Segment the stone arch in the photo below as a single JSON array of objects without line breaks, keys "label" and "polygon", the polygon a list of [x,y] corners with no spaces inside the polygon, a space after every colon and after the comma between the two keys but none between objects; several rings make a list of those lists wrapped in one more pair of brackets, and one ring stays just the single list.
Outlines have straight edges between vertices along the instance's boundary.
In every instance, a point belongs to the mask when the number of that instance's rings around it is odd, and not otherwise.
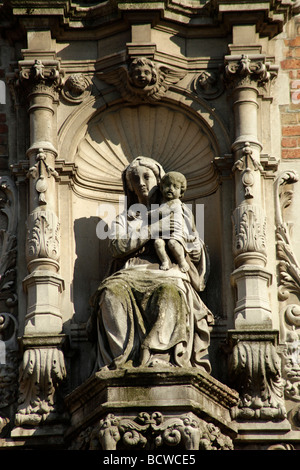
[{"label": "stone arch", "polygon": [[[121,173],[125,166],[139,154],[144,154],[161,162],[165,170],[180,170],[187,176],[188,188],[184,199],[196,211],[200,208],[199,217],[203,217],[203,231],[200,235],[209,248],[211,265],[210,287],[205,294],[207,303],[212,311],[222,311],[222,238],[231,236],[231,229],[224,230],[224,216],[222,206],[223,190],[232,191],[232,185],[220,185],[220,176],[213,161],[230,153],[230,139],[218,115],[203,101],[190,94],[184,95],[174,91],[168,91],[168,97],[154,104],[145,103],[137,105],[126,103],[113,93],[114,100],[109,107],[102,97],[91,97],[82,103],[65,121],[58,134],[59,155],[74,167],[71,175],[66,164],[66,173],[71,180],[71,191],[66,192],[63,186],[60,190],[69,199],[67,204],[64,196],[60,197],[65,201],[60,208],[61,232],[65,233],[69,230],[74,230],[73,240],[74,246],[62,242],[62,251],[64,259],[73,266],[69,281],[72,286],[74,309],[76,313],[76,321],[86,321],[86,306],[101,280],[105,277],[110,260],[107,240],[101,239],[97,233],[98,222],[102,218],[105,223],[110,224],[102,215],[106,203],[114,205],[115,215],[122,209],[123,188],[121,181]],[[139,128],[141,118],[145,118],[147,123],[141,131]],[[120,127],[120,119],[126,123],[127,135],[124,129]],[[162,123],[164,128],[153,124],[153,116],[157,118],[157,123]],[[148,130],[147,140],[143,141],[142,135]],[[164,131],[168,123],[170,128],[170,134]],[[230,224],[230,219],[226,219],[226,224]],[[163,148],[166,152],[159,152]]]},{"label": "stone arch", "polygon": [[[65,159],[74,163],[76,168],[73,188],[80,196],[101,200],[101,195],[110,193],[112,200],[122,193],[121,173],[128,163],[141,154],[158,160],[168,170],[184,171],[188,181],[188,198],[202,197],[215,191],[219,185],[217,171],[212,162],[230,151],[229,138],[217,115],[209,106],[193,97],[180,95],[182,99],[178,102],[178,95],[172,91],[170,98],[154,105],[145,103],[137,105],[121,102],[115,103],[108,107],[104,105],[102,98],[90,100],[69,116],[59,133],[60,153]],[[65,147],[65,141],[71,142],[67,150]]]}]

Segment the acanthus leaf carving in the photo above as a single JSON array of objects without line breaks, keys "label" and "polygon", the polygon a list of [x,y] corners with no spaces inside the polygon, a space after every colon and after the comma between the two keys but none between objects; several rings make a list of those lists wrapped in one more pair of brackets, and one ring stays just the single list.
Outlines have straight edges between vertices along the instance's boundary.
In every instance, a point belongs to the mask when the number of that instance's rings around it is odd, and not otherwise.
[{"label": "acanthus leaf carving", "polygon": [[133,60],[128,67],[124,66],[110,72],[98,74],[98,78],[117,87],[123,98],[127,101],[135,103],[146,102],[155,102],[160,101],[171,85],[176,83],[184,77],[185,73],[170,68],[165,66],[158,66],[148,58],[142,57]]},{"label": "acanthus leaf carving", "polygon": [[28,218],[28,226],[26,250],[27,262],[39,258],[49,258],[58,261],[60,254],[60,241],[59,234],[60,226],[58,218],[54,212],[50,210],[38,210],[31,213]]},{"label": "acanthus leaf carving", "polygon": [[233,348],[229,363],[229,367],[232,384],[240,394],[240,400],[237,406],[231,409],[232,418],[240,420],[255,420],[266,421],[273,420],[278,421],[286,418],[286,413],[284,399],[284,381],[281,376],[281,363],[275,347],[271,341],[265,340],[242,340],[237,341]]},{"label": "acanthus leaf carving", "polygon": [[[284,393],[287,399],[298,402],[300,401],[300,358],[299,354],[300,348],[299,332],[300,322],[300,307],[298,303],[295,303],[295,298],[300,300],[300,266],[294,250],[291,235],[290,224],[284,220],[284,212],[292,203],[294,191],[293,187],[299,178],[297,173],[293,170],[288,170],[280,173],[275,183],[275,203],[276,243],[277,257],[279,261],[278,266],[278,296],[280,301],[284,303],[282,318],[282,336],[285,340],[282,351],[282,370],[285,381]],[[299,427],[299,416],[297,412],[293,419],[295,418]]]},{"label": "acanthus leaf carving", "polygon": [[25,426],[23,425],[35,426],[49,418],[50,415],[54,419],[60,419],[57,409],[56,394],[58,388],[66,377],[66,372],[63,353],[60,349],[53,347],[41,347],[37,348],[29,348],[24,352],[22,364],[20,370],[19,382],[20,382],[19,404],[14,423],[18,426]]},{"label": "acanthus leaf carving", "polygon": [[300,347],[299,349],[300,344],[299,337],[296,331],[293,330],[287,333],[286,338],[285,344],[283,348],[282,355],[282,363],[283,375],[285,379],[285,397],[290,400],[300,402],[300,353],[299,355]]},{"label": "acanthus leaf carving", "polygon": [[264,212],[259,205],[250,204],[242,204],[236,208],[233,215],[234,239],[233,251],[235,256],[242,255],[246,253],[253,252],[259,253],[265,256],[266,254],[266,218]]}]

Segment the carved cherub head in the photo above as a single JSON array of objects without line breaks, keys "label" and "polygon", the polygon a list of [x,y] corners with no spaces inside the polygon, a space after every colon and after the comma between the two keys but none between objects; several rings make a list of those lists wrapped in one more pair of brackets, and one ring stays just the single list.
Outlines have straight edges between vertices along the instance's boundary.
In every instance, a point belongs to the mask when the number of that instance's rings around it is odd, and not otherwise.
[{"label": "carved cherub head", "polygon": [[144,88],[149,86],[153,86],[157,81],[158,73],[155,66],[152,61],[148,59],[143,57],[144,58],[140,58],[134,59],[130,65],[129,70],[129,78],[133,85],[139,88]]}]

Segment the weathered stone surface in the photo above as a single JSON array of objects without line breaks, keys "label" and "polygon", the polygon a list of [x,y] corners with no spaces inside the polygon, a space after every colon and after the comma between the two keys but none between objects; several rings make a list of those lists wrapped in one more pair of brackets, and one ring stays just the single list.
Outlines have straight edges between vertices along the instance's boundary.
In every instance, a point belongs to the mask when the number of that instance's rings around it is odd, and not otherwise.
[{"label": "weathered stone surface", "polygon": [[173,368],[173,369],[154,368],[137,368],[114,371],[104,371],[98,372],[66,397],[66,403],[71,415],[71,426],[68,432],[68,439],[74,441],[84,430],[111,415],[122,418],[134,419],[138,413],[153,413],[154,410],[168,419],[174,418],[181,419],[190,412],[195,418],[199,417],[207,423],[212,423],[231,439],[235,436],[236,426],[231,422],[230,409],[237,403],[238,397],[237,393],[214,379],[207,373],[190,369]]},{"label": "weathered stone surface", "polygon": [[[0,5],[0,447],[116,448],[129,449],[168,448],[174,444],[179,449],[253,449],[288,450],[300,448],[299,311],[300,294],[299,143],[299,1],[281,0],[258,2],[173,0],[129,2],[122,0],[99,2],[60,0],[7,0]],[[123,172],[138,156],[154,160],[167,172],[176,171],[186,176],[187,188],[181,202],[191,209],[202,242],[202,269],[196,298],[189,282],[174,281],[171,270],[138,270],[130,278],[108,286],[127,305],[120,316],[115,302],[106,315],[96,304],[100,335],[91,319],[90,299],[100,285],[107,290],[111,258],[108,236],[112,222],[124,210]],[[94,346],[101,344],[102,360],[96,366]],[[189,277],[193,264],[176,272]],[[56,399],[64,394],[68,390],[63,410]],[[144,305],[150,292],[155,292],[151,304]],[[115,243],[116,263],[122,258]],[[145,254],[143,245],[135,260]],[[164,274],[164,286],[158,286]]]}]

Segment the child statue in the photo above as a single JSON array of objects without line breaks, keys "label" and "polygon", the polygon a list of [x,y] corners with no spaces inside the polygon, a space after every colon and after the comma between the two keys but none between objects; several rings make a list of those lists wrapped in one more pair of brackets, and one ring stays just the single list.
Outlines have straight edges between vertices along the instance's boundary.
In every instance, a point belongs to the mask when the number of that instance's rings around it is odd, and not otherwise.
[{"label": "child statue", "polygon": [[165,238],[163,234],[161,238],[156,238],[154,241],[156,252],[161,262],[160,269],[167,270],[171,268],[170,260],[166,250],[167,248],[175,260],[182,272],[187,272],[190,266],[186,259],[186,253],[188,253],[188,242],[194,241],[196,237],[194,226],[194,219],[192,213],[188,207],[180,201],[186,190],[187,186],[186,179],[184,175],[178,172],[173,171],[165,174],[160,183],[160,189],[162,196],[162,203],[159,209],[160,213],[159,216],[162,221],[166,218],[163,224],[164,228],[169,230],[169,237]]}]

